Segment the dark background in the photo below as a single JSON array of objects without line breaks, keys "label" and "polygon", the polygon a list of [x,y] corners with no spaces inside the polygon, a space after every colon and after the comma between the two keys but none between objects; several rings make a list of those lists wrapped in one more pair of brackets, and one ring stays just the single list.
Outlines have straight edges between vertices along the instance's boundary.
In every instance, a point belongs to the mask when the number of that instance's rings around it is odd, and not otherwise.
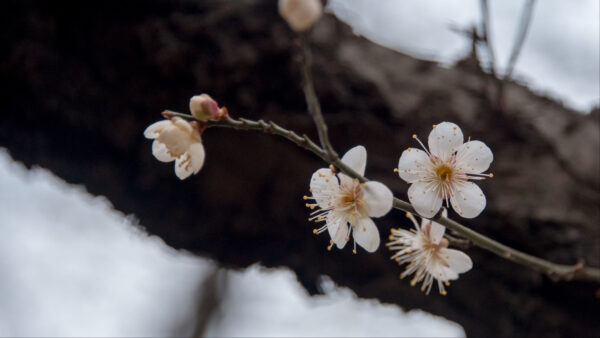
[{"label": "dark background", "polygon": [[[175,177],[172,166],[157,162],[150,153],[151,142],[141,136],[145,127],[158,119],[163,108],[186,112],[190,96],[207,91],[236,117],[269,119],[317,138],[301,92],[297,38],[277,14],[275,1],[110,1],[2,1],[0,5],[0,100],[3,113],[0,122],[0,143],[17,160],[49,169],[71,183],[82,184],[93,194],[108,196],[118,210],[138,216],[149,232],[159,235],[170,245],[218,260],[224,267],[241,268],[258,261],[267,266],[289,266],[310,293],[319,293],[319,277],[328,274],[338,284],[352,288],[359,296],[397,304],[406,309],[419,308],[461,323],[469,336],[596,336],[600,329],[600,284],[557,281],[474,247],[467,251],[475,267],[450,286],[448,296],[425,295],[397,277],[402,269],[389,261],[389,252],[382,246],[378,253],[353,255],[350,249],[327,252],[328,236],[314,237],[301,196],[308,192],[308,178],[323,162],[280,138],[249,131],[210,129],[203,134],[207,157],[201,173],[182,182]],[[600,180],[599,170],[600,132],[598,108],[585,116],[513,83],[505,84],[503,102],[497,101],[497,82],[480,70],[478,59],[468,57],[449,70],[380,47],[351,34],[350,28],[328,16],[311,31],[316,86],[335,147],[341,153],[360,142],[370,151],[366,176],[383,182],[405,200],[407,185],[392,172],[403,149],[416,146],[410,136],[415,132],[425,139],[433,124],[448,120],[460,124],[464,133],[487,143],[494,152],[493,179],[480,182],[489,202],[481,216],[463,223],[506,244],[558,263],[573,264],[579,260],[600,267]],[[384,240],[390,228],[409,225],[401,212],[393,211],[377,223]]]}]

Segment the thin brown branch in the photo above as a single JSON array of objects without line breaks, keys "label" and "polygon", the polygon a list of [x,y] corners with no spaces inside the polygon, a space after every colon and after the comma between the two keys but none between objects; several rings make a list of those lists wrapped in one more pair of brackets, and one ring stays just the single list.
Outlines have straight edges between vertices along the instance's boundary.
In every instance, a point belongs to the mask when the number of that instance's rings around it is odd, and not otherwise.
[{"label": "thin brown branch", "polygon": [[332,162],[338,159],[338,155],[333,148],[329,139],[327,126],[323,117],[320,104],[314,88],[311,71],[312,59],[309,42],[306,35],[302,34],[300,38],[302,53],[302,68],[303,90],[307,104],[309,113],[313,119],[316,126],[321,147],[326,151],[328,158],[328,162]]},{"label": "thin brown branch", "polygon": [[[582,280],[600,283],[600,268],[586,267],[582,262],[572,265],[567,265],[554,263],[509,247],[469,228],[453,220],[439,214],[430,219],[441,224],[461,235],[477,246],[494,253],[503,258],[546,274],[554,280]],[[206,123],[207,128],[218,127],[258,131],[283,137],[301,147],[310,151],[328,163],[334,165],[346,174],[357,179],[363,183],[369,180],[357,173],[338,159],[331,161],[328,152],[314,142],[306,135],[301,136],[273,122],[268,122],[261,120],[257,121],[239,118],[221,121],[210,121]],[[394,208],[407,212],[418,214],[409,203],[395,197],[393,203]],[[193,116],[169,111],[170,116],[177,116],[188,119],[193,119]]]}]

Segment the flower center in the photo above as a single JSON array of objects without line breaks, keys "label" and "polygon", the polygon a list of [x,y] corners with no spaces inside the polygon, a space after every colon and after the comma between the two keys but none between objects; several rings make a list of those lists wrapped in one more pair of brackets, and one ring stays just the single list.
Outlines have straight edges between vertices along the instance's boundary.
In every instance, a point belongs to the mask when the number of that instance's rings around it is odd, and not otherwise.
[{"label": "flower center", "polygon": [[362,191],[360,183],[356,180],[352,180],[351,184],[343,184],[341,188],[342,194],[339,198],[338,202],[338,206],[339,210],[344,210],[346,214],[346,221],[352,224],[355,224],[357,220],[361,218],[368,213],[367,210],[367,205],[362,197]]},{"label": "flower center", "polygon": [[342,202],[345,204],[353,204],[355,203],[355,199],[354,195],[347,195],[342,198]]},{"label": "flower center", "polygon": [[444,165],[440,167],[436,170],[437,177],[438,176],[439,177],[441,181],[449,181],[452,177],[453,172],[452,168],[449,167],[445,165]]}]

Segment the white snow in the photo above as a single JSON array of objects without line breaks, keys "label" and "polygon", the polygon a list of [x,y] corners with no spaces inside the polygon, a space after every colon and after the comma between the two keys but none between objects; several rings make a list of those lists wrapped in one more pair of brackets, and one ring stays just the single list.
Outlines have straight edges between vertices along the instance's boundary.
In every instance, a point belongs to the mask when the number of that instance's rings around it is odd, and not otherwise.
[{"label": "white snow", "polygon": [[[0,336],[190,336],[194,329],[199,290],[204,279],[215,267],[215,263],[168,247],[160,238],[148,235],[130,218],[115,210],[105,198],[92,196],[81,187],[69,185],[46,170],[38,168],[30,170],[12,160],[5,150],[0,147]],[[405,313],[397,306],[380,304],[377,300],[361,300],[350,290],[336,287],[330,281],[323,284],[328,294],[311,298],[288,269],[267,270],[254,266],[245,271],[229,273],[220,315],[208,327],[207,336],[464,336],[464,330],[456,323],[419,311]]]}]

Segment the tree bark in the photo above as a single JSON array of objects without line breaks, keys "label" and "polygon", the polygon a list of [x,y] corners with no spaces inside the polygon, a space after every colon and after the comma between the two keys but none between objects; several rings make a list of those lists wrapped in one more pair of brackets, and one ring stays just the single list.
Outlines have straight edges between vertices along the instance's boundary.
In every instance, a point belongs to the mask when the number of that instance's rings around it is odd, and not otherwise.
[{"label": "tree bark", "polygon": [[[149,232],[163,238],[169,245],[213,258],[226,267],[241,268],[257,262],[267,266],[287,266],[294,270],[308,291],[318,294],[320,276],[326,275],[361,296],[397,304],[406,309],[419,308],[461,323],[471,336],[595,336],[600,330],[600,284],[557,281],[474,247],[468,250],[475,267],[451,285],[448,296],[425,295],[397,277],[403,269],[389,260],[390,253],[383,246],[375,253],[327,250],[328,236],[314,237],[302,196],[307,193],[311,173],[326,164],[284,140],[250,131],[209,129],[203,134],[207,157],[201,173],[182,182],[175,177],[172,164],[158,163],[150,153],[151,142],[141,135],[146,126],[159,119],[163,108],[186,112],[190,96],[205,92],[228,107],[232,116],[271,119],[298,132],[316,136],[301,90],[297,38],[278,15],[274,1],[161,1],[115,1],[59,2],[3,1],[0,10],[0,76],[3,116],[0,120],[0,146],[8,148],[15,160],[47,168],[71,183],[84,185],[90,193],[108,197],[119,211],[137,216]],[[480,182],[489,203],[480,217],[463,223],[512,247],[561,263],[574,264],[579,260],[600,267],[600,130],[598,109],[585,116],[513,82],[505,84],[503,106],[495,104],[494,81],[480,70],[476,60],[466,59],[449,70],[381,47],[352,34],[350,28],[328,16],[314,28],[310,36],[313,46],[315,87],[322,104],[333,145],[340,154],[359,143],[370,151],[366,177],[384,182],[404,200],[408,186],[392,172],[403,149],[417,146],[410,136],[415,133],[426,139],[432,124],[448,120],[459,124],[466,134],[489,145],[495,156],[491,169],[496,178]],[[376,221],[384,241],[391,227],[410,226],[402,213],[395,211]]]}]

